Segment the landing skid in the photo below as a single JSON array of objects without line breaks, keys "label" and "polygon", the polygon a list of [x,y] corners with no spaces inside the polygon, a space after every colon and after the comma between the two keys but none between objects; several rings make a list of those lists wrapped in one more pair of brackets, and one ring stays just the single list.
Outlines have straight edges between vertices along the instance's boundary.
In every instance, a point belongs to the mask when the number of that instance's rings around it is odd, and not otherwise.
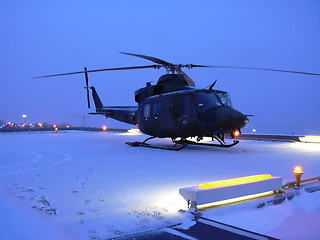
[{"label": "landing skid", "polygon": [[165,147],[154,145],[152,145],[145,142],[157,137],[150,137],[148,138],[142,142],[137,142],[139,141],[133,142],[126,142],[126,144],[127,144],[134,147],[143,147],[159,149],[168,150],[178,151],[184,148],[188,145],[197,145],[208,146],[217,147],[228,148],[236,145],[240,142],[234,140],[233,143],[229,144],[227,144],[219,139],[219,144],[209,143],[204,143],[196,142],[184,139],[177,140],[173,140],[174,145],[170,147]]},{"label": "landing skid", "polygon": [[178,151],[186,147],[188,144],[184,142],[180,143],[176,142],[173,146],[169,147],[165,147],[154,145],[153,145],[146,143],[147,141],[157,137],[150,137],[148,138],[142,142],[137,142],[139,141],[133,142],[126,142],[126,144],[127,144],[134,147],[143,147],[159,149],[168,150]]}]

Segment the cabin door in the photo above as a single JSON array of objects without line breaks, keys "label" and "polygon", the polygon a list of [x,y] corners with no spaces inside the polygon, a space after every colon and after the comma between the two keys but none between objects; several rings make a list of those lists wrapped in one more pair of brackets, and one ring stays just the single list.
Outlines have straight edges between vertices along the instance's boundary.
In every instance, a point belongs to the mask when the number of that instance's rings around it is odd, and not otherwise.
[{"label": "cabin door", "polygon": [[200,123],[197,110],[196,109],[193,97],[191,94],[184,94],[180,95],[177,95],[175,103],[175,110],[176,122],[179,127],[181,135],[182,137],[196,136],[198,132],[199,134]]},{"label": "cabin door", "polygon": [[163,111],[163,102],[161,101],[157,101],[150,103],[150,115],[148,119],[149,126],[152,130],[153,136],[161,136],[163,133],[163,128],[161,124],[163,121],[164,116]]}]

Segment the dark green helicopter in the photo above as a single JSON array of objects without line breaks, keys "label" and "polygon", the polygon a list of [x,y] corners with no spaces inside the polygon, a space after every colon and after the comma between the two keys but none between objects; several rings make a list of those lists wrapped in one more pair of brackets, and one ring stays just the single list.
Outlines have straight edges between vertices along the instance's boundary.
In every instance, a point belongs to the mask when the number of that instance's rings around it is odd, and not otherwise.
[{"label": "dark green helicopter", "polygon": [[[292,71],[261,68],[218,66],[195,65],[191,64],[186,65],[178,64],[173,64],[157,58],[143,55],[121,52],[124,54],[147,59],[157,64],[153,65],[115,68],[91,70],[84,69],[84,71],[43,76],[39,78],[84,73],[86,82],[88,106],[90,109],[89,88],[92,90],[92,94],[97,112],[90,114],[100,114],[117,120],[123,122],[137,126],[141,132],[151,136],[142,142],[126,142],[132,146],[139,146],[172,150],[179,150],[185,147],[189,144],[214,146],[219,147],[232,147],[240,142],[234,140],[232,144],[226,144],[225,139],[225,134],[229,135],[233,138],[241,134],[241,130],[249,121],[247,117],[251,115],[245,115],[233,108],[229,94],[225,91],[217,90],[213,89],[216,81],[207,88],[203,89],[197,89],[191,78],[180,69],[185,68],[191,69],[195,67],[206,68],[231,68],[261,70],[316,75],[320,74]],[[88,73],[93,72],[134,69],[141,69],[143,68],[152,68],[156,69],[165,68],[167,73],[159,78],[156,84],[152,86],[149,81],[145,87],[138,89],[135,93],[135,100],[139,106],[104,106],[97,93],[94,87],[89,87],[88,78]],[[171,138],[174,145],[170,147],[165,147],[157,146],[146,143],[149,140],[154,138]],[[199,142],[205,137],[210,137],[212,141],[216,140],[218,143],[207,143]],[[189,139],[195,138],[195,141]]]}]

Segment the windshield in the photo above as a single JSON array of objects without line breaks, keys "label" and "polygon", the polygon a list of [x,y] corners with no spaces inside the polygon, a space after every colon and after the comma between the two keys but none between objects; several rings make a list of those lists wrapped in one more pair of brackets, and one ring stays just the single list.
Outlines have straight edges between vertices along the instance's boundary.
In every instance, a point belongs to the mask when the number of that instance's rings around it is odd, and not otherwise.
[{"label": "windshield", "polygon": [[196,92],[195,95],[196,102],[200,112],[204,112],[214,107],[218,106],[222,106],[221,102],[220,101],[214,93],[215,92],[209,91],[211,92],[203,91],[199,92]]},{"label": "windshield", "polygon": [[221,101],[223,105],[232,107],[231,99],[228,93],[227,92],[219,91],[216,90],[215,92],[218,97]]}]

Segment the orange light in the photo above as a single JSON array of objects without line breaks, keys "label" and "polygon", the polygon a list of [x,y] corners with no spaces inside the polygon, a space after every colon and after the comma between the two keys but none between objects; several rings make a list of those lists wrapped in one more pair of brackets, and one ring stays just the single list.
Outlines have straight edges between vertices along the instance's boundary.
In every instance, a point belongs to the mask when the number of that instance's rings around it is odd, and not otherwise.
[{"label": "orange light", "polygon": [[268,174],[262,174],[260,175],[256,175],[238,178],[224,180],[212,182],[201,184],[199,185],[199,189],[203,189],[216,188],[230,186],[238,185],[243,184],[255,182],[265,180],[271,178],[272,178],[272,176]]},{"label": "orange light", "polygon": [[54,130],[57,131],[59,130],[56,126]]},{"label": "orange light", "polygon": [[301,186],[301,177],[303,173],[302,167],[301,166],[297,166],[294,168],[294,172],[293,170],[296,179],[295,183],[295,187],[298,188],[302,187]]},{"label": "orange light", "polygon": [[108,130],[107,129],[107,126],[103,126],[102,129],[104,131]]},{"label": "orange light", "polygon": [[233,133],[234,136],[236,137],[240,136],[240,131],[239,130],[235,130]]},{"label": "orange light", "polygon": [[303,174],[303,170],[301,166],[297,166],[295,167],[293,172],[296,174]]}]

